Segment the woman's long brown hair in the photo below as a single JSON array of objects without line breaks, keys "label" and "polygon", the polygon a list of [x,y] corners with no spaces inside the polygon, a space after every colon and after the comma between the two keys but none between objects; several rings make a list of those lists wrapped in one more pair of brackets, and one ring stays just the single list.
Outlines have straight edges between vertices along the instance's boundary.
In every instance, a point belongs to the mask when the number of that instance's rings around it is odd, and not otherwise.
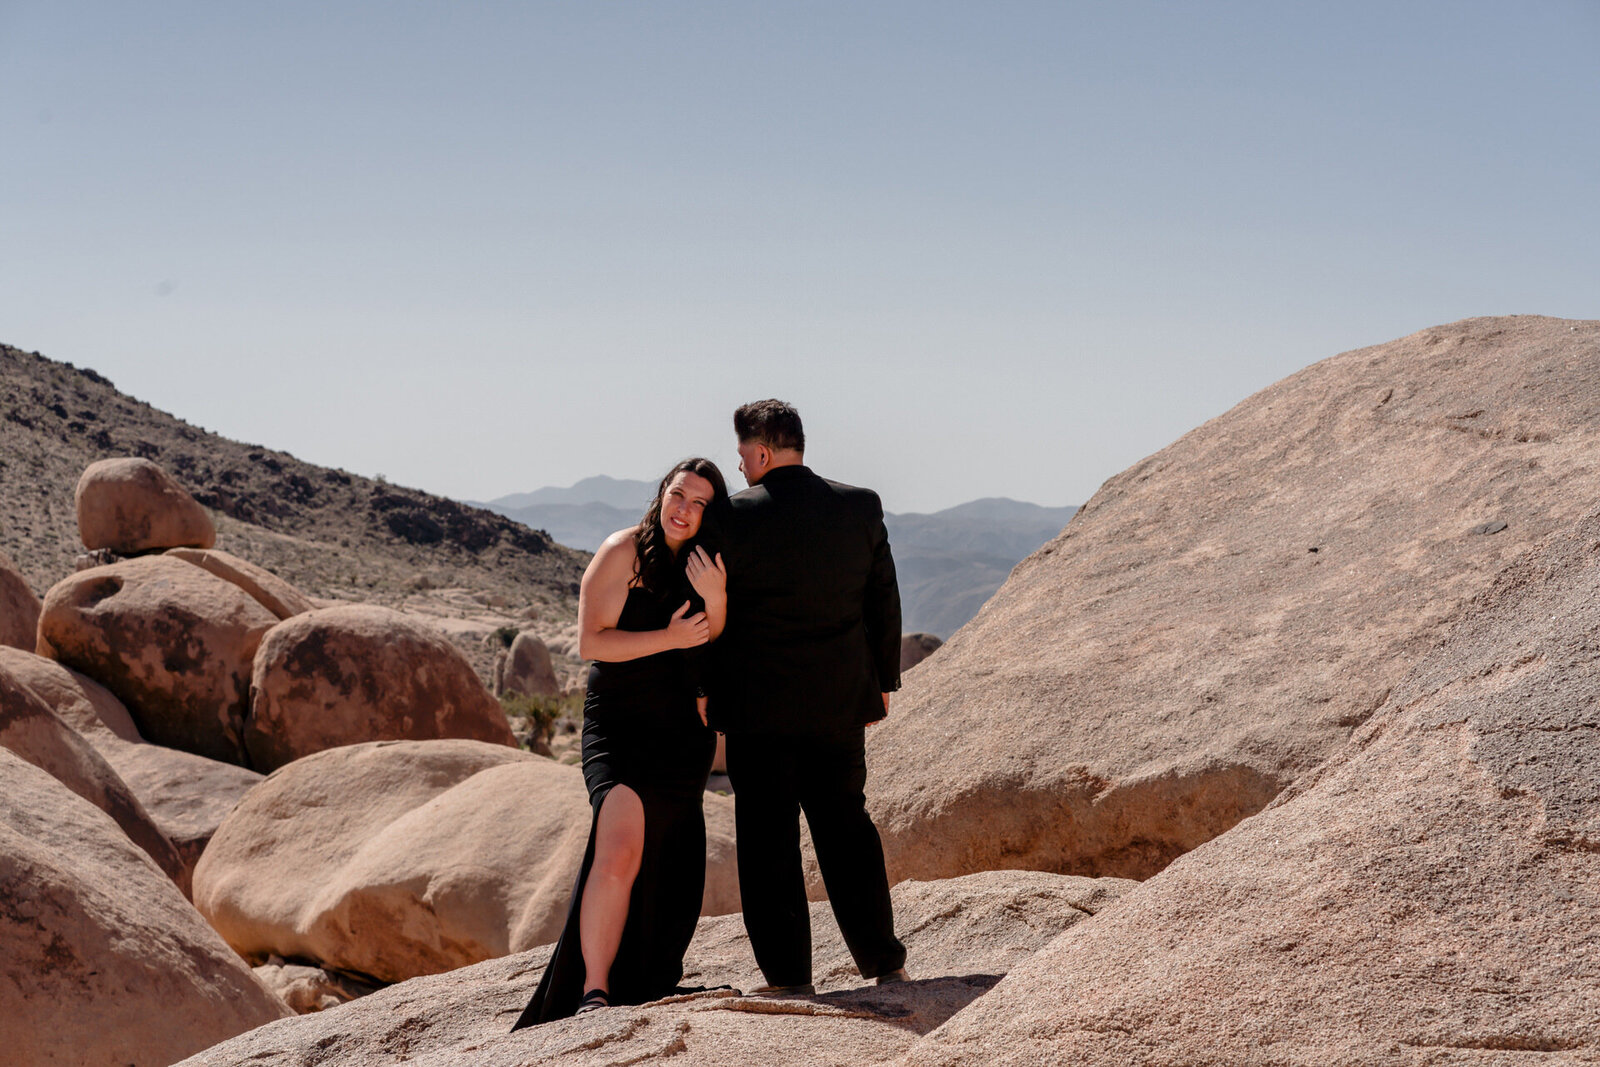
[{"label": "woman's long brown hair", "polygon": [[637,584],[649,592],[659,595],[676,584],[674,577],[679,565],[667,543],[661,520],[661,500],[668,486],[679,473],[689,472],[707,480],[713,486],[713,498],[708,508],[718,505],[728,497],[725,480],[716,465],[707,458],[693,457],[679,462],[661,479],[654,497],[638,527],[634,573]]}]

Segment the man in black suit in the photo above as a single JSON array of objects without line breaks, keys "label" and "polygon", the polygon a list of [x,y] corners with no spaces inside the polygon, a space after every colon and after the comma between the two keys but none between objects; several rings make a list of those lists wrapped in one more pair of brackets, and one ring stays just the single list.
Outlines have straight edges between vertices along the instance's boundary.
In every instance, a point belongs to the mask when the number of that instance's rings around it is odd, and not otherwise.
[{"label": "man in black suit", "polygon": [[728,569],[728,615],[711,674],[710,723],[726,734],[727,768],[735,796],[739,875],[747,933],[771,993],[803,993],[811,990],[811,937],[800,850],[799,813],[804,811],[835,918],[862,975],[883,982],[904,979],[905,946],[896,938],[880,837],[865,808],[864,729],[887,714],[890,692],[899,688],[900,601],[880,500],[874,492],[822,479],[804,465],[804,432],[798,413],[789,404],[767,399],[742,406],[734,415],[742,472],[751,487],[733,497],[711,521]]}]

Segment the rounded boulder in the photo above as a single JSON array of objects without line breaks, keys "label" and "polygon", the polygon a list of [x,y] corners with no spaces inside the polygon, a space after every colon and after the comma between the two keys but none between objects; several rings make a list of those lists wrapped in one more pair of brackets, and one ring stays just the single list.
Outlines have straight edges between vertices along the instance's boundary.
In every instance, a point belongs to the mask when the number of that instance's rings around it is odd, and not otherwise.
[{"label": "rounded boulder", "polygon": [[251,674],[251,715],[244,735],[251,766],[267,772],[307,755],[333,747],[377,740],[468,739],[515,747],[515,742],[500,703],[485,688],[464,655],[441,634],[396,611],[371,605],[343,605],[299,614],[274,626],[262,639]]},{"label": "rounded boulder", "polygon": [[263,635],[279,620],[240,588],[182,560],[160,555],[131,559],[82,571],[58,583],[46,593],[39,634],[54,658],[100,682],[125,705],[143,738],[158,744],[238,765],[245,762],[242,734],[248,703],[251,664]]},{"label": "rounded boulder", "polygon": [[522,632],[515,637],[508,650],[503,665],[497,667],[498,691],[505,694],[518,694],[526,696],[552,696],[558,694],[561,688],[556,676],[549,649],[541,639],[533,634]]},{"label": "rounded boulder", "polygon": [[[451,969],[557,940],[588,839],[590,806],[580,769],[527,753],[471,740],[381,742],[341,747],[300,759],[276,772],[243,799],[212,839],[196,870],[196,906],[236,950],[251,960],[282,956],[392,982]],[[708,861],[705,914],[739,909],[731,800],[706,796]]]},{"label": "rounded boulder", "polygon": [[37,623],[42,603],[15,564],[4,552],[0,552],[0,646],[13,647],[32,651],[35,647]]},{"label": "rounded boulder", "polygon": [[255,977],[142,851],[102,812],[45,772],[4,749],[0,759],[0,901],[0,1018],[5,1019],[5,1063],[14,1067],[41,1067],[58,1064],[169,1064],[290,1013]]},{"label": "rounded boulder", "polygon": [[80,539],[90,551],[104,549],[124,556],[182,546],[209,548],[216,542],[215,526],[205,509],[168,473],[152,461],[134,456],[100,460],[86,467],[77,484],[74,496]]},{"label": "rounded boulder", "polygon": [[134,844],[138,845],[188,895],[192,871],[134,794],[101,754],[81,735],[54,713],[49,703],[0,662],[0,746],[50,774],[68,788],[109,815]]},{"label": "rounded boulder", "polygon": [[308,597],[282,578],[263,568],[231,554],[219,550],[181,547],[168,550],[166,554],[193,564],[237,586],[250,595],[281,620],[314,609],[315,605]]}]

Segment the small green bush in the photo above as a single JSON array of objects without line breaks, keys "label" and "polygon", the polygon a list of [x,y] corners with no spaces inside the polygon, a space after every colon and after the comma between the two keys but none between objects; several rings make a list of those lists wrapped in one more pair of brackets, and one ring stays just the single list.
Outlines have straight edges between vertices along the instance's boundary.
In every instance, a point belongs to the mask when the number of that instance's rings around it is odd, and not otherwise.
[{"label": "small green bush", "polygon": [[527,719],[535,742],[548,742],[552,736],[556,720],[582,718],[582,694],[542,696],[528,696],[516,693],[505,693],[499,699],[508,720],[519,718]]}]

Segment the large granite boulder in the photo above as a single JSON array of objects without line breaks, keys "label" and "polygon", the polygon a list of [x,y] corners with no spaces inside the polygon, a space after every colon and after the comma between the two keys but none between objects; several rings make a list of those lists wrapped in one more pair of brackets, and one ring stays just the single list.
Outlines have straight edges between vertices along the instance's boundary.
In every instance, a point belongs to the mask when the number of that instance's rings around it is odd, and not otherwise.
[{"label": "large granite boulder", "polygon": [[81,475],[74,493],[77,519],[81,541],[91,551],[104,549],[123,556],[182,546],[209,548],[215,543],[216,531],[210,516],[176,480],[151,460],[135,457],[102,459],[89,465]]},{"label": "large granite boulder", "polygon": [[[6,667],[5,659],[0,659],[0,746],[50,774],[72,791],[104,812],[188,895],[192,871],[134,794],[101,754],[83,737],[54,713],[49,704]],[[32,655],[8,648],[4,652],[22,656]]]},{"label": "large granite boulder", "polygon": [[4,1061],[9,1067],[165,1065],[288,1014],[288,1009],[262,987],[242,961],[212,931],[168,879],[109,817],[51,776],[4,749],[0,752],[0,922],[0,1019],[4,1019]]},{"label": "large granite boulder", "polygon": [[41,607],[41,601],[15,564],[4,552],[0,552],[0,647],[13,647],[32,651],[36,645],[37,622]]},{"label": "large granite boulder", "polygon": [[[241,801],[213,838],[196,870],[195,904],[237,951],[256,961],[272,955],[304,960],[390,982],[450,969],[556,940],[590,831],[590,808],[580,769],[507,747],[472,741],[374,742],[331,749],[298,760],[275,772]],[[709,847],[705,910],[738,910],[731,800],[706,796]]]},{"label": "large granite boulder", "polygon": [[243,731],[248,705],[251,664],[263,636],[279,619],[241,589],[184,560],[159,555],[126,560],[81,571],[57,583],[46,594],[39,633],[54,658],[102,683],[124,704],[145,740],[226,762],[244,764]]},{"label": "large granite boulder", "polygon": [[1575,522],[1594,498],[1593,459],[1600,447],[1600,323],[1512,317],[1469,320],[1325,360],[1270,387],[1107,482],[1057,538],[1018,565],[1003,589],[929,661],[911,671],[887,721],[868,732],[869,804],[883,835],[892,877],[930,878],[1001,866],[1144,877],[1260,809],[1293,779],[1323,763],[1383,702],[1416,657],[1437,642],[1501,568],[1521,557],[1545,534]]},{"label": "large granite boulder", "polygon": [[[917,981],[887,986],[861,985],[824,905],[812,906],[818,996],[777,1000],[747,998],[727,990],[602,1011],[509,1034],[509,1029],[536,986],[551,948],[546,946],[443,974],[413,979],[329,1011],[268,1026],[195,1056],[184,1067],[298,1067],[311,1062],[336,1062],[345,1067],[385,1067],[401,1060],[422,1067],[531,1067],[549,1062],[581,1067],[661,1061],[734,1067],[770,1063],[793,1067],[876,1064],[892,1057],[992,986],[999,976],[1134,884],[1112,879],[1093,880],[1030,872],[1003,872],[933,883],[903,883],[894,889],[896,917]],[[760,982],[738,915],[702,919],[687,961],[689,983],[750,989]]]},{"label": "large granite boulder", "polygon": [[1453,632],[1397,684],[1378,712],[1326,766],[1286,790],[1268,809],[1182,858],[1099,917],[1019,966],[978,1007],[955,1017],[903,1061],[915,1065],[1072,1063],[1114,1065],[1197,1063],[1414,1064],[1600,1061],[1600,711],[1600,516],[1599,512],[1508,569],[1485,595],[1462,606]]},{"label": "large granite boulder", "polygon": [[[0,673],[9,673],[43,699],[61,720],[71,727],[100,754],[132,793],[160,831],[176,849],[189,873],[218,825],[246,791],[262,780],[263,775],[239,766],[142,741],[130,715],[115,695],[90,678],[49,658],[0,647]],[[188,886],[189,877],[186,873],[179,885]]]},{"label": "large granite boulder", "polygon": [[251,717],[244,735],[251,766],[268,772],[298,758],[333,747],[374,740],[470,739],[512,746],[516,745],[500,703],[489,693],[461,651],[439,632],[395,610],[369,605],[343,605],[299,614],[273,627],[261,643],[251,677]]},{"label": "large granite boulder", "polygon": [[168,550],[166,554],[189,562],[241,588],[281,620],[314,609],[315,605],[310,598],[270,571],[222,550],[179,547]]}]

